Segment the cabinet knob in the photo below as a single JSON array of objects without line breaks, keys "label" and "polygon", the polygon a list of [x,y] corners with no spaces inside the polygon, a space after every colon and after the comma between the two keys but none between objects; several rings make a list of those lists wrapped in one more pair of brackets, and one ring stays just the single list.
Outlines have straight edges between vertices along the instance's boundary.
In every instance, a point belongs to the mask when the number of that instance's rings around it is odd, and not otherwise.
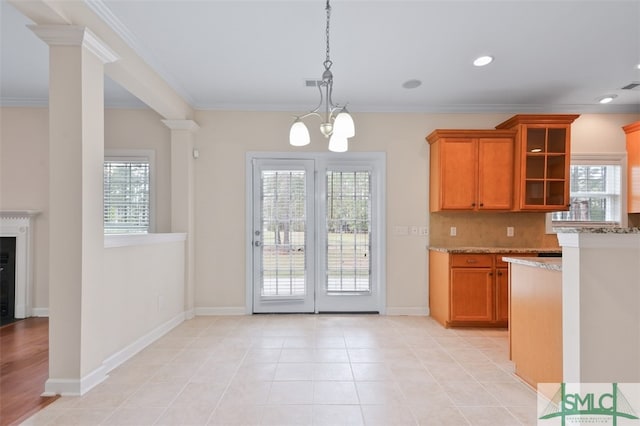
[{"label": "cabinet knob", "polygon": [[483,207],[485,205],[482,203],[480,203],[480,207]]},{"label": "cabinet knob", "polygon": [[476,206],[476,203],[472,203],[471,206],[474,207]]}]

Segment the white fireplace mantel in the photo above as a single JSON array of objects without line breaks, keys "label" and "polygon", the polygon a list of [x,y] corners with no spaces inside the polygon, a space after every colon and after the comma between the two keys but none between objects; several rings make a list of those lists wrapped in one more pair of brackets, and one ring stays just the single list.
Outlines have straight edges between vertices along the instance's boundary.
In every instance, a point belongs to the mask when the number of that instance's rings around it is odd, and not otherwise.
[{"label": "white fireplace mantel", "polygon": [[16,237],[16,243],[15,288],[15,318],[25,318],[32,315],[31,299],[33,292],[32,272],[33,218],[38,215],[41,211],[31,210],[14,210],[10,211],[0,211],[0,237]]}]

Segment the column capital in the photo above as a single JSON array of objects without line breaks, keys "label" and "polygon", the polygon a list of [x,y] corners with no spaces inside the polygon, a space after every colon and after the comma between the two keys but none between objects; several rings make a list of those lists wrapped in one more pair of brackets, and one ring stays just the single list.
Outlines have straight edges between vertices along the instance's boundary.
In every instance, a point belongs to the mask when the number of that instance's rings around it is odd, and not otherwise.
[{"label": "column capital", "polygon": [[105,43],[94,34],[87,28],[82,26],[68,25],[28,25],[29,28],[42,40],[50,46],[80,46],[85,47],[105,63],[114,62],[119,59],[118,55]]},{"label": "column capital", "polygon": [[185,130],[194,133],[199,130],[199,126],[196,122],[192,120],[182,119],[176,119],[172,120],[169,119],[161,121],[170,129],[173,130]]}]

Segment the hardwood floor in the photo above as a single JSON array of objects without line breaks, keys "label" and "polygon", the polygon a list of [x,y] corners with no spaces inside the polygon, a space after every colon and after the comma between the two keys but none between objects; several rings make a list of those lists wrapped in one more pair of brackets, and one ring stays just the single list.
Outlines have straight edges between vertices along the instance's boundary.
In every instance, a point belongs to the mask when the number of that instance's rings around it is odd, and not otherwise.
[{"label": "hardwood floor", "polygon": [[0,327],[0,426],[14,425],[56,400],[58,397],[40,397],[44,389],[44,384],[48,377],[48,318],[29,318],[24,320]]}]

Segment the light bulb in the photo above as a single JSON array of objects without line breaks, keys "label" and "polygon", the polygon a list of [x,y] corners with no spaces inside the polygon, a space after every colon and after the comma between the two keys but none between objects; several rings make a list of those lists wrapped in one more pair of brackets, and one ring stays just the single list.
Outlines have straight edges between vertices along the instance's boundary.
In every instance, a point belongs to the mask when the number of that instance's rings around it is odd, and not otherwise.
[{"label": "light bulb", "polygon": [[300,146],[304,146],[310,144],[310,137],[309,132],[306,126],[300,119],[296,119],[292,125],[290,131],[290,145],[299,147]]}]

